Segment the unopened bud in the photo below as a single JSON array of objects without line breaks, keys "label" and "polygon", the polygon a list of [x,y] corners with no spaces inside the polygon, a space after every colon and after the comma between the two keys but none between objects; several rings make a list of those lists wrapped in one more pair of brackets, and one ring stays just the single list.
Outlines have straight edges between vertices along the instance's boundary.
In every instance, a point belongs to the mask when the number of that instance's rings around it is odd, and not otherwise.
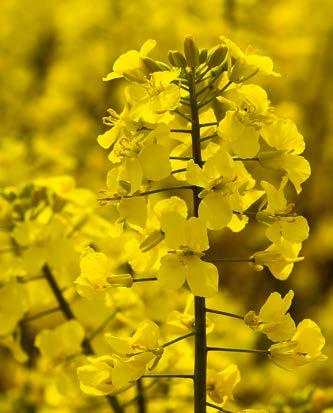
[{"label": "unopened bud", "polygon": [[200,51],[199,58],[199,63],[201,64],[205,63],[207,59],[208,51],[207,49],[203,49]]},{"label": "unopened bud", "polygon": [[185,68],[187,65],[186,60],[182,53],[176,50],[171,50],[173,51],[169,51],[168,56],[170,62],[172,66],[177,67]]},{"label": "unopened bud", "polygon": [[275,159],[280,157],[285,151],[283,150],[277,150],[275,151],[268,151],[260,152],[258,155],[259,160],[262,161],[267,161]]},{"label": "unopened bud", "polygon": [[148,57],[143,57],[143,59],[142,59],[145,65],[149,72],[155,72],[163,70],[159,64],[159,63],[152,59]]},{"label": "unopened bud", "polygon": [[129,193],[131,188],[131,186],[130,182],[123,180],[119,180],[119,184],[121,188],[125,191],[125,194]]},{"label": "unopened bud", "polygon": [[258,158],[260,163],[263,167],[275,170],[279,170],[282,169],[282,165],[283,155],[286,151],[281,150],[277,150],[275,151],[265,151],[258,154]]},{"label": "unopened bud", "polygon": [[271,214],[267,211],[259,211],[256,215],[256,219],[261,222],[265,223],[270,224],[274,223],[275,219],[275,218],[271,216]]},{"label": "unopened bud", "polygon": [[165,238],[165,234],[161,231],[154,231],[146,238],[144,240],[140,245],[140,249],[142,252],[146,252],[148,251],[157,245]]},{"label": "unopened bud", "polygon": [[196,45],[192,36],[186,36],[184,42],[184,51],[188,67],[195,67],[199,66],[200,62],[199,51],[198,47]]},{"label": "unopened bud", "polygon": [[133,279],[131,275],[129,274],[118,274],[116,275],[112,275],[108,277],[107,278],[107,282],[113,287],[131,287],[133,283]]},{"label": "unopened bud", "polygon": [[255,312],[256,311],[251,310],[244,316],[244,320],[245,324],[251,327],[255,327],[258,326],[258,318]]},{"label": "unopened bud", "polygon": [[223,62],[226,56],[228,51],[227,47],[226,47],[222,45],[218,45],[210,50],[208,54],[207,61],[207,65],[210,69],[211,68],[218,66]]},{"label": "unopened bud", "polygon": [[229,75],[229,78],[231,82],[238,83],[244,82],[252,77],[258,72],[258,68],[255,66],[246,64],[245,60],[243,59],[237,59]]}]

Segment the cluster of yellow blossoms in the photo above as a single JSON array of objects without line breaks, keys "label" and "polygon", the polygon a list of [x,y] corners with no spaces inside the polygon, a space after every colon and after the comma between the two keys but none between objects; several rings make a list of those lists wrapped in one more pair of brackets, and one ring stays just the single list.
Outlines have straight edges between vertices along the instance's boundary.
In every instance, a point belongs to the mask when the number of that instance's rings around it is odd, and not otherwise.
[{"label": "cluster of yellow blossoms", "polygon": [[[139,51],[132,50],[120,56],[115,63],[112,72],[105,77],[106,81],[124,77],[129,83],[125,90],[125,107],[120,115],[110,108],[105,122],[110,128],[97,139],[102,148],[110,148],[111,168],[107,178],[107,189],[100,201],[110,205],[116,211],[117,221],[135,230],[136,234],[125,247],[128,254],[129,272],[123,275],[113,271],[105,254],[91,250],[81,258],[81,275],[77,280],[77,291],[84,296],[101,293],[114,286],[129,287],[143,275],[156,278],[161,286],[170,289],[178,289],[186,282],[193,296],[212,297],[218,293],[219,274],[216,266],[204,257],[209,247],[208,230],[220,230],[226,228],[236,232],[244,229],[251,215],[266,227],[266,237],[271,243],[265,250],[256,252],[247,260],[255,271],[267,267],[277,279],[284,280],[291,274],[294,263],[303,259],[299,254],[302,242],[308,238],[309,230],[306,219],[294,212],[294,205],[287,201],[284,191],[289,181],[299,195],[301,185],[310,175],[310,165],[301,155],[305,147],[304,140],[293,121],[278,118],[271,107],[265,90],[256,84],[244,83],[259,73],[276,76],[270,58],[245,54],[231,41],[223,37],[219,45],[209,50],[198,50],[190,37],[185,40],[184,55],[177,51],[169,52],[170,65],[149,58],[148,54],[156,44],[149,39]],[[131,383],[152,369],[163,355],[163,348],[158,343],[157,324],[146,322],[129,341],[106,337],[115,355],[89,359],[89,364],[78,369],[82,390],[98,394],[115,391]],[[272,293],[258,315],[252,310],[244,318],[246,324],[255,330],[263,333],[275,343],[266,352],[277,365],[287,369],[326,358],[320,353],[325,343],[319,328],[312,320],[304,320],[296,326],[288,312],[293,295],[291,290],[283,300],[278,293]],[[231,365],[221,372],[210,371],[207,381],[208,396],[219,405],[233,398],[232,391],[241,378],[237,366]],[[198,215],[189,218],[187,205],[183,198],[173,196],[159,201],[148,196],[161,192],[198,188]],[[279,171],[281,182],[261,180],[258,189],[256,180],[247,169],[247,164],[255,160],[260,167]],[[196,318],[188,310],[182,315],[173,315],[173,323],[182,324],[183,330],[195,333]],[[202,155],[200,160],[193,158],[193,126],[196,121],[200,131],[198,144]],[[194,94],[189,74],[194,67]],[[122,361],[122,374],[117,373],[120,356]],[[198,120],[194,118],[193,105],[197,109]],[[257,211],[248,211],[252,205],[257,205]],[[124,380],[116,386],[120,376]]]},{"label": "cluster of yellow blossoms", "polygon": [[[240,379],[240,369],[233,363],[219,371],[206,364],[206,353],[211,352],[251,352],[266,355],[278,366],[289,369],[327,358],[321,353],[325,341],[315,321],[305,319],[296,326],[289,312],[294,293],[290,291],[283,299],[278,292],[272,293],[258,313],[249,310],[245,317],[205,307],[205,299],[218,295],[220,277],[216,262],[247,262],[250,270],[261,271],[266,267],[276,279],[288,279],[295,263],[303,259],[299,255],[303,241],[309,237],[307,220],[294,211],[294,204],[287,201],[287,188],[300,193],[302,184],[310,175],[310,165],[301,155],[305,147],[304,140],[293,121],[276,117],[264,89],[249,82],[258,74],[278,76],[269,57],[243,53],[231,40],[221,37],[219,45],[209,49],[198,49],[192,38],[186,37],[183,52],[169,51],[169,64],[148,57],[156,42],[150,39],[138,51],[132,50],[120,56],[104,80],[124,79],[130,83],[125,87],[123,111],[119,114],[111,108],[104,120],[109,129],[97,139],[102,147],[109,150],[110,170],[107,176],[107,188],[100,197],[100,203],[108,205],[110,222],[95,214],[93,200],[89,191],[77,189],[68,177],[40,180],[19,189],[8,188],[0,193],[0,221],[1,229],[0,249],[2,266],[0,294],[0,341],[9,348],[18,360],[26,360],[26,355],[21,345],[21,322],[34,307],[37,299],[29,281],[40,279],[48,284],[58,305],[53,311],[63,311],[67,321],[53,329],[39,331],[34,343],[47,363],[69,366],[71,380],[77,375],[81,390],[87,395],[106,396],[116,413],[124,412],[116,396],[130,389],[143,378],[193,379],[194,383],[194,402],[197,413],[206,412],[206,407],[229,412],[224,406],[234,399],[233,392]],[[145,282],[158,285],[171,299],[173,291],[187,285],[190,293],[184,312],[170,311],[166,324],[184,334],[172,340],[160,343],[162,325],[147,318],[138,325],[125,312],[118,318],[136,332],[130,337],[121,328],[119,336],[106,331],[100,350],[95,351],[86,330],[84,317],[76,316],[69,305],[77,299],[82,303],[91,300],[106,307],[129,308],[131,301],[130,287]],[[264,226],[269,245],[261,251],[251,252],[248,257],[227,257],[209,258],[209,232],[226,229],[236,232],[243,230],[251,218]],[[205,313],[213,313],[240,319],[255,331],[265,334],[273,343],[268,349],[238,349],[208,346],[205,336],[215,328]],[[190,341],[195,337],[195,373],[174,369],[172,345],[181,341]],[[108,235],[122,243],[112,255],[101,240]],[[237,406],[237,411],[245,413],[266,413],[265,409],[243,409]],[[269,183],[265,173],[268,169],[277,172]],[[189,201],[187,193],[193,193],[193,206]],[[118,286],[119,296],[111,291]],[[80,270],[76,267],[80,256]],[[161,199],[160,194],[170,195]]]}]

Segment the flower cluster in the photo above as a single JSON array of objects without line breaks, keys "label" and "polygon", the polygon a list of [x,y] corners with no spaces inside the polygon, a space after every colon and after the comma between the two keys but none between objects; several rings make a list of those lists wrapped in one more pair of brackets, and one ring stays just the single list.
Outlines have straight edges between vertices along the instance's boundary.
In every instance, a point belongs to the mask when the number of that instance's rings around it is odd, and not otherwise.
[{"label": "flower cluster", "polygon": [[[265,413],[266,409],[248,409],[234,396],[241,377],[242,366],[206,355],[236,352],[266,355],[279,367],[290,369],[327,358],[322,353],[325,342],[320,329],[314,321],[306,319],[296,325],[289,312],[294,294],[291,290],[283,297],[274,291],[257,314],[253,309],[243,316],[208,307],[224,292],[224,280],[229,276],[219,268],[222,263],[246,264],[246,272],[267,270],[277,280],[287,280],[295,263],[304,260],[299,251],[310,233],[306,218],[297,214],[295,204],[289,200],[300,194],[303,184],[310,176],[309,162],[302,156],[305,146],[303,137],[292,120],[277,117],[265,90],[254,82],[257,75],[279,77],[270,58],[244,52],[230,40],[222,36],[218,45],[209,49],[199,49],[191,36],[184,40],[184,51],[170,50],[167,64],[150,57],[156,42],[148,39],[139,50],[130,50],[119,57],[104,81],[125,82],[123,110],[119,113],[110,107],[104,120],[107,130],[97,138],[98,144],[108,150],[109,172],[98,202],[105,207],[107,219],[97,215],[94,196],[90,191],[76,187],[69,176],[35,180],[29,185],[1,190],[0,197],[0,247],[2,270],[0,281],[0,342],[11,350],[18,361],[28,359],[21,345],[24,323],[55,313],[66,318],[51,328],[37,330],[34,341],[44,370],[54,367],[72,390],[73,400],[82,394],[105,397],[116,413],[123,413],[126,406],[134,401],[145,402],[143,380],[190,379],[195,391],[184,385],[179,389],[167,382],[168,389],[193,400],[196,412],[205,413],[207,408],[230,412]],[[219,324],[207,317],[209,313],[241,320],[253,330],[266,335],[274,344],[265,349],[220,347]],[[213,243],[220,231],[239,233],[252,219],[266,244],[261,251],[249,250],[246,256],[226,257]],[[48,391],[68,397],[59,381]],[[183,405],[165,400],[165,410],[181,410]],[[132,394],[135,387],[139,390],[134,398],[126,401],[121,397]],[[160,344],[171,333],[182,334]]]}]

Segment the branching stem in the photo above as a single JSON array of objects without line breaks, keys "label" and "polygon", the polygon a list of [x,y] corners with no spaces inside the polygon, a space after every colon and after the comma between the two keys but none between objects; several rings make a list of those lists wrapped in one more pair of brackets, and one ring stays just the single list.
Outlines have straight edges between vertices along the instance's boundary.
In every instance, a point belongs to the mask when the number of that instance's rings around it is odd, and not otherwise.
[{"label": "branching stem", "polygon": [[[75,320],[76,318],[62,292],[55,278],[48,265],[47,264],[43,266],[43,273],[63,313],[67,320]],[[115,396],[111,396],[107,395],[106,398],[109,404],[112,408],[115,413],[124,413],[123,409]],[[87,338],[84,338],[82,342],[82,349],[85,354],[89,354],[91,355],[95,354],[90,342]]]},{"label": "branching stem", "polygon": [[169,346],[175,343],[190,337],[196,334],[193,332],[191,332],[187,334],[176,338],[164,344],[163,345],[162,347],[164,348]]},{"label": "branching stem", "polygon": [[240,319],[244,321],[244,317],[243,317],[239,315],[233,314],[235,313],[226,312],[218,310],[206,308],[206,312],[225,316],[235,318]]}]

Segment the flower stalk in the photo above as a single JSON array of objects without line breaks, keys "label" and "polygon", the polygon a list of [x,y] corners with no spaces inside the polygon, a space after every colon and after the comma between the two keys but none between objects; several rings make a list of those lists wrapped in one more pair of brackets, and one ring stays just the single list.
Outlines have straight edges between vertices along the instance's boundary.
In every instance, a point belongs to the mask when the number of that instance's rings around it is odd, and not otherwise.
[{"label": "flower stalk", "polygon": [[[206,309],[205,298],[196,296],[195,299],[195,344],[194,383],[194,413],[206,413],[206,370],[207,366],[206,337]],[[190,92],[190,96],[192,120],[192,153],[194,161],[197,165],[202,166],[202,162],[200,142],[200,126],[198,106],[196,93],[195,72],[195,68],[192,68],[188,75]],[[193,215],[198,218],[198,212],[200,200],[199,196],[200,188],[195,186],[193,189]]]},{"label": "flower stalk", "polygon": [[[76,318],[62,292],[49,266],[45,264],[43,268],[43,273],[63,313],[67,320],[75,320]],[[111,408],[113,409],[114,413],[123,413],[124,411],[118,400],[115,396],[107,395],[106,398]],[[82,342],[82,349],[85,354],[90,355],[95,354],[94,350],[90,342],[87,338],[84,338]]]}]

